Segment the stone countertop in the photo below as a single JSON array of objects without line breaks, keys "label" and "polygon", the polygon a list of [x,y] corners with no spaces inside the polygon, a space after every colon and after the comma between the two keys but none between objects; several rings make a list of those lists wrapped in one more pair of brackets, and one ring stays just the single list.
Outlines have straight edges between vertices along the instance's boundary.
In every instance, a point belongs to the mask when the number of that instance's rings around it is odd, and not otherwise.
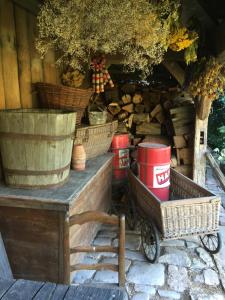
[{"label": "stone countertop", "polygon": [[11,202],[11,206],[18,206],[16,204],[16,200],[22,200],[28,203],[29,201],[33,202],[35,201],[44,204],[48,203],[53,204],[68,206],[75,199],[76,199],[90,181],[112,160],[113,154],[107,153],[103,155],[87,161],[85,170],[81,172],[71,170],[70,174],[69,179],[62,187],[51,188],[47,189],[22,189],[14,188],[7,186],[2,182],[0,184],[0,206],[5,205],[4,203],[6,199],[9,203],[9,200],[15,201],[15,205]]}]

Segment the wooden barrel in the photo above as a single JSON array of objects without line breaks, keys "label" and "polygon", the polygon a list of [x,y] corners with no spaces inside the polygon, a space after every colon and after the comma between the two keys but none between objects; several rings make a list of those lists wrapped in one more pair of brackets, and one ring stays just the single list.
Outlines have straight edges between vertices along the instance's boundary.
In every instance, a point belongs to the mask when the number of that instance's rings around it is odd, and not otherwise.
[{"label": "wooden barrel", "polygon": [[59,110],[21,109],[19,110],[7,110],[0,112],[0,147],[1,151],[3,168],[6,184],[21,188],[47,188],[63,184],[67,179],[69,175],[75,125],[74,119],[76,116],[76,112],[71,112]]}]

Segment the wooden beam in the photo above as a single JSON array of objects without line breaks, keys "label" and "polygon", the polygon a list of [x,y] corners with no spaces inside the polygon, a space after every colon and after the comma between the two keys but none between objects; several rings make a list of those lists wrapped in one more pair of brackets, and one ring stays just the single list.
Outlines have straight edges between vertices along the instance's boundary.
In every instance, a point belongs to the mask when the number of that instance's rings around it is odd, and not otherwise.
[{"label": "wooden beam", "polygon": [[216,52],[218,62],[223,63],[225,62],[225,21],[223,21],[219,26],[215,28],[216,29],[212,32],[213,46],[214,44],[215,54]]},{"label": "wooden beam", "polygon": [[184,84],[185,80],[185,71],[180,67],[178,63],[170,61],[164,60],[162,64],[171,74],[178,82],[181,86]]},{"label": "wooden beam", "polygon": [[223,189],[225,190],[225,177],[216,161],[210,152],[211,151],[207,151],[206,154],[205,154],[208,161],[212,169],[219,181]]},{"label": "wooden beam", "polygon": [[107,252],[118,253],[118,247],[108,246],[78,246],[70,249],[70,254],[72,254],[82,252],[92,253],[101,252]]},{"label": "wooden beam", "polygon": [[115,225],[119,225],[119,219],[117,216],[113,215],[109,215],[103,212],[97,211],[88,211],[83,213],[77,214],[71,217],[70,218],[69,220],[70,226],[77,224],[81,225],[88,222],[97,222],[107,224]]},{"label": "wooden beam", "polygon": [[213,27],[215,25],[213,21],[210,16],[209,16],[205,10],[201,5],[199,0],[182,0],[182,13],[181,17],[182,23],[186,25],[193,16],[199,20],[199,21],[206,30]]},{"label": "wooden beam", "polygon": [[[201,0],[197,0],[198,4],[199,4],[200,8],[205,15],[206,19],[207,17],[208,22],[216,24],[217,23],[217,19],[215,18],[216,13],[214,9],[213,10],[213,5],[207,5],[208,3],[206,2],[211,2],[209,1]],[[218,1],[215,1],[216,2],[211,4],[214,4],[215,6],[219,5]],[[212,2],[214,2],[214,1],[210,1]]]},{"label": "wooden beam", "polygon": [[211,110],[212,103],[212,99],[211,101],[207,96],[205,97],[201,97],[199,101],[198,100],[197,110],[197,114],[200,120],[204,120],[207,119],[207,121]]},{"label": "wooden beam", "polygon": [[194,150],[193,167],[193,180],[198,184],[202,186],[205,186],[205,182],[206,164],[206,158],[205,154],[207,150],[207,136],[208,122],[208,118],[204,119],[205,120],[200,120],[196,114],[195,127]]},{"label": "wooden beam", "polygon": [[23,8],[24,9],[25,9],[33,14],[37,15],[37,14],[39,10],[39,5],[41,4],[40,1],[36,0],[13,0],[14,3],[19,6]]},{"label": "wooden beam", "polygon": [[182,51],[176,52],[169,49],[168,49],[166,53],[165,54],[164,59],[167,61],[171,61],[169,62],[173,61],[174,63],[174,61],[179,62],[184,62],[184,51]]},{"label": "wooden beam", "polygon": [[85,270],[109,270],[113,271],[118,272],[118,265],[106,263],[101,263],[97,264],[81,264],[71,265],[70,269],[71,273],[72,271]]}]

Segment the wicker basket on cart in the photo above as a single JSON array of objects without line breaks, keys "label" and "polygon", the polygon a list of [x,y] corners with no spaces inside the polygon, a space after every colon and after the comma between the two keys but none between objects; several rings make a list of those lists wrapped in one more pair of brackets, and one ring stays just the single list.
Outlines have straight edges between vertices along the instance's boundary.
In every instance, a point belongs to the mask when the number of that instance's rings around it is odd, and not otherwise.
[{"label": "wicker basket on cart", "polygon": [[105,153],[109,150],[112,140],[113,136],[116,131],[118,126],[118,122],[117,121],[113,121],[105,124],[92,126],[88,126],[77,128],[75,136],[74,145],[81,144],[83,145],[86,153],[86,158],[89,159],[96,157]]},{"label": "wicker basket on cart", "polygon": [[73,111],[77,111],[76,124],[80,125],[84,112],[89,103],[89,101],[93,93],[93,89],[84,89],[69,87],[61,85],[56,85],[47,83],[43,83],[39,82],[41,83],[36,83],[36,86],[38,93],[41,105],[44,108],[55,108]]},{"label": "wicker basket on cart", "polygon": [[[130,169],[128,175],[130,191],[131,191],[132,206],[135,212],[134,215],[139,215],[143,221],[142,226],[142,243],[144,251],[150,262],[155,262],[159,254],[159,240],[174,239],[190,236],[199,235],[204,247],[211,253],[216,253],[220,250],[221,242],[220,237],[218,232],[219,228],[219,224],[220,198],[183,175],[171,169],[170,201],[160,201],[139,179]],[[154,243],[149,246],[147,241],[151,240],[151,234],[155,240],[156,249],[153,256],[147,251]],[[216,244],[215,249],[206,243],[209,238],[215,240]]]}]

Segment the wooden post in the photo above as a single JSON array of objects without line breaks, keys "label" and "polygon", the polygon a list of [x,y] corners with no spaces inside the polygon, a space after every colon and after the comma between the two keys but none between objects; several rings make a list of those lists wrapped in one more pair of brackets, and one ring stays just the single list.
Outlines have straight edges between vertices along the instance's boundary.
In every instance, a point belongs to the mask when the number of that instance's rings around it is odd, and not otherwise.
[{"label": "wooden post", "polygon": [[119,259],[118,263],[119,267],[119,285],[120,287],[124,287],[125,285],[125,217],[123,214],[120,218],[120,222],[119,227],[120,225],[119,243]]},{"label": "wooden post", "polygon": [[207,150],[207,136],[208,118],[203,119],[205,120],[200,120],[198,116],[196,114],[195,127],[194,150],[193,169],[193,180],[198,184],[202,186],[205,186],[205,181],[206,163],[206,159],[205,154]]},{"label": "wooden post", "polygon": [[70,276],[70,246],[69,227],[69,214],[67,211],[64,217],[61,213],[60,219],[61,223],[61,227],[62,231],[61,232],[62,240],[62,244],[63,250],[61,254],[60,260],[61,262],[59,266],[59,280],[65,284],[69,284],[71,283]]},{"label": "wooden post", "polygon": [[197,112],[197,114],[200,120],[203,120],[208,119],[210,113],[212,102],[212,100],[207,97],[201,97],[198,103]]}]

